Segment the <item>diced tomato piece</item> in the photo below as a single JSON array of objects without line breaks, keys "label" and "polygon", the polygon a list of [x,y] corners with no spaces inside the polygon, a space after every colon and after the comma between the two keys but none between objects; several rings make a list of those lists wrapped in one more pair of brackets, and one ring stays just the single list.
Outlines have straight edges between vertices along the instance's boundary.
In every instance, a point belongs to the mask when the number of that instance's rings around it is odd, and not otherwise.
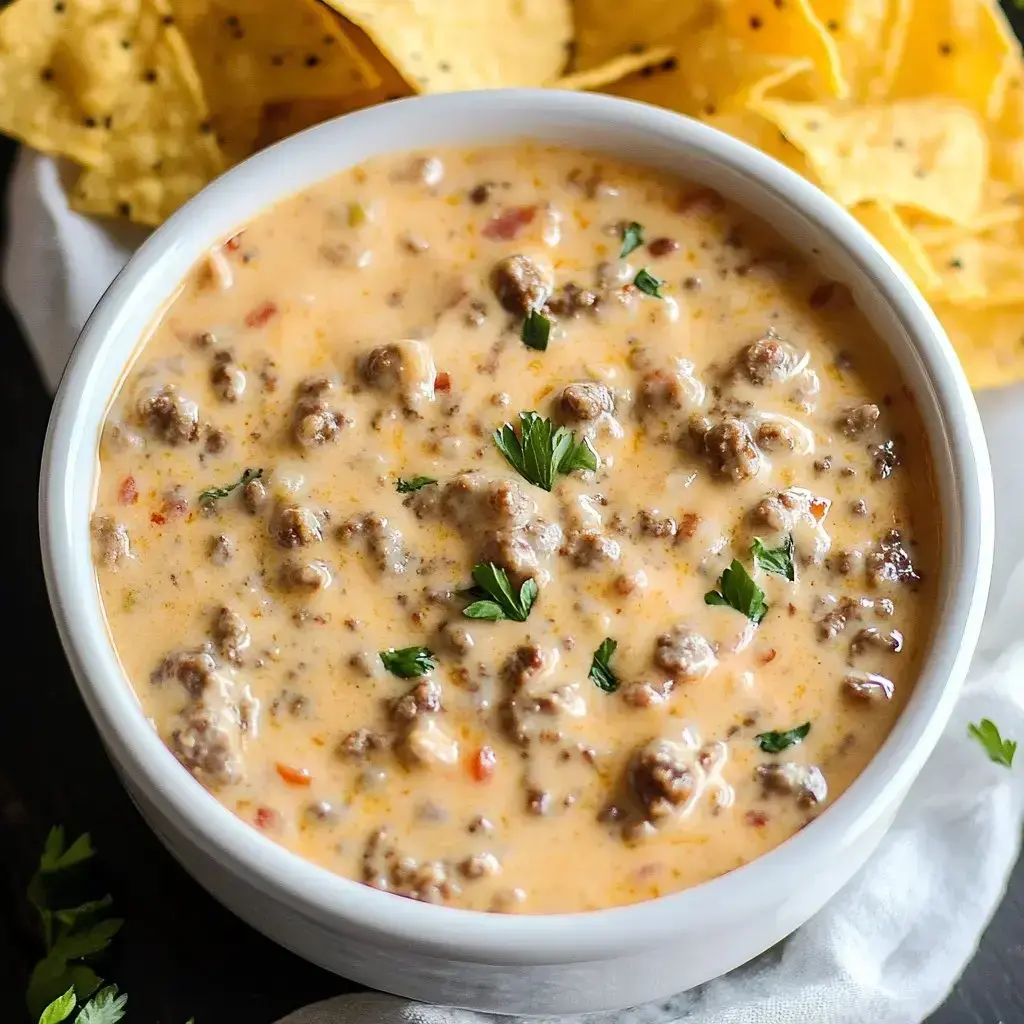
[{"label": "diced tomato piece", "polygon": [[151,522],[155,525],[164,525],[166,522],[166,518],[163,514],[154,512],[150,517]]},{"label": "diced tomato piece", "polygon": [[752,827],[759,828],[765,827],[769,819],[765,812],[758,810],[750,810],[745,813],[744,817],[745,823]]},{"label": "diced tomato piece", "polygon": [[118,500],[120,504],[125,505],[135,504],[139,497],[134,477],[129,475],[121,482],[118,492]]},{"label": "diced tomato piece", "polygon": [[827,499],[823,498],[814,498],[810,503],[810,511],[813,517],[819,521],[824,518],[830,507],[831,502]]},{"label": "diced tomato piece", "polygon": [[277,812],[271,808],[265,806],[261,806],[256,809],[254,816],[254,821],[257,827],[264,829],[276,828],[279,823],[279,816]]},{"label": "diced tomato piece", "polygon": [[484,744],[473,755],[470,762],[470,773],[475,781],[482,782],[489,780],[494,775],[497,765],[497,759],[495,751],[490,747]]},{"label": "diced tomato piece", "polygon": [[276,770],[279,776],[289,785],[306,787],[310,785],[312,781],[312,777],[308,769],[302,768],[296,768],[286,764],[279,762],[276,765]]},{"label": "diced tomato piece", "polygon": [[490,239],[509,240],[516,238],[521,229],[533,221],[537,210],[537,206],[520,206],[505,209],[492,219],[482,230],[483,236]]},{"label": "diced tomato piece", "polygon": [[441,371],[436,374],[434,386],[435,392],[448,393],[451,389],[451,378],[449,372]]},{"label": "diced tomato piece", "polygon": [[776,658],[777,652],[775,648],[771,648],[759,655],[758,659],[761,664],[768,664]]},{"label": "diced tomato piece", "polygon": [[232,236],[224,243],[224,247],[229,251],[234,252],[241,248],[241,239],[244,232],[239,232]]},{"label": "diced tomato piece", "polygon": [[268,300],[257,306],[246,315],[244,322],[247,327],[254,328],[259,328],[265,325],[278,313],[278,308],[276,304]]}]

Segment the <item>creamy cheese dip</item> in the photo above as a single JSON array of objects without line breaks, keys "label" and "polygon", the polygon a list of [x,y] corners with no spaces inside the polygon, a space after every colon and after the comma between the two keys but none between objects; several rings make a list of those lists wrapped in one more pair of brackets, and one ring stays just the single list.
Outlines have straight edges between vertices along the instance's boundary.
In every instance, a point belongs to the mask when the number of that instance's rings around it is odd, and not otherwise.
[{"label": "creamy cheese dip", "polygon": [[[185,769],[239,817],[299,854],[345,876],[412,898],[483,910],[541,913],[585,910],[645,900],[718,876],[772,849],[830,806],[872,758],[908,699],[930,633],[940,524],[922,424],[897,369],[843,289],[761,224],[711,191],[591,154],[525,146],[383,157],[348,171],[268,210],[197,264],[143,345],[112,403],[103,435],[93,532],[98,579],[114,644],[146,715]],[[527,465],[516,457],[521,412],[527,416]],[[492,437],[505,423],[510,462]]]}]

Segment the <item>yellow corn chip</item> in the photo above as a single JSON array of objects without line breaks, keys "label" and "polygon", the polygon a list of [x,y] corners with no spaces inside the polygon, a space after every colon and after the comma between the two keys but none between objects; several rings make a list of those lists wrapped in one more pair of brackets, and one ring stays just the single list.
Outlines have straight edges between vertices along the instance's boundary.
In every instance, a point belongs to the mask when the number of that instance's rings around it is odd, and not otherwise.
[{"label": "yellow corn chip", "polygon": [[571,74],[596,68],[622,55],[642,52],[671,38],[677,38],[683,28],[702,14],[702,4],[693,0],[630,0],[628,6],[608,0],[574,0],[573,9],[575,55],[571,68]]},{"label": "yellow corn chip", "polygon": [[809,59],[780,55],[746,52],[739,41],[733,37],[723,18],[712,11],[702,22],[691,24],[669,43],[680,56],[673,67],[647,68],[609,87],[608,92],[703,118],[744,109],[750,102],[751,96],[809,71],[813,66]]},{"label": "yellow corn chip", "polygon": [[390,62],[417,91],[427,93],[492,87],[540,85],[559,77],[567,61],[572,31],[570,0],[490,0],[486,4],[464,0],[327,0],[330,6],[364,30]]},{"label": "yellow corn chip", "polygon": [[814,176],[801,152],[787,140],[771,122],[750,110],[740,110],[715,115],[702,119],[708,124],[762,151],[808,179],[814,181]]},{"label": "yellow corn chip", "polygon": [[84,170],[71,192],[71,205],[81,212],[124,216],[143,224],[158,224],[220,172],[224,161],[209,127],[199,79],[165,0],[119,0],[117,7],[110,3],[92,5],[97,13],[96,27],[118,39],[118,48],[128,55],[127,63],[122,63],[121,90],[108,108],[112,111],[102,166]]},{"label": "yellow corn chip", "polygon": [[937,98],[848,108],[832,107],[819,104],[797,104],[779,100],[764,100],[755,107],[775,123],[787,138],[803,151],[824,189],[844,205],[851,206],[872,199],[921,210],[959,223],[971,222],[980,207],[987,171],[988,153],[987,140],[978,117],[969,109]]},{"label": "yellow corn chip", "polygon": [[851,96],[866,100],[882,98],[888,90],[895,69],[891,41],[894,31],[902,33],[899,28],[901,20],[909,16],[909,0],[811,0],[811,8],[836,45],[843,77],[849,87]]},{"label": "yellow corn chip", "polygon": [[843,76],[837,46],[813,11],[809,0],[788,0],[784,4],[772,0],[731,0],[725,6],[726,23],[731,35],[740,45],[744,53],[810,59],[821,87],[820,98],[845,98],[849,92],[849,87]]},{"label": "yellow corn chip", "polygon": [[557,80],[550,84],[556,88],[578,91],[596,90],[624,78],[633,73],[648,68],[656,68],[664,72],[673,70],[677,64],[670,47],[660,46],[634,53],[627,53],[611,59],[602,64],[583,71],[576,71]]},{"label": "yellow corn chip", "polygon": [[920,242],[914,236],[893,206],[886,202],[869,202],[859,204],[850,211],[904,269],[913,282],[927,295],[939,286],[941,279]]},{"label": "yellow corn chip", "polygon": [[914,211],[907,211],[903,218],[913,234],[922,245],[931,248],[947,245],[983,233],[989,233],[1003,226],[1010,226],[1017,232],[1024,212],[1024,192],[998,181],[990,180],[985,183],[981,204],[974,218],[966,224],[958,224],[936,218]]},{"label": "yellow corn chip", "polygon": [[999,118],[988,125],[991,149],[991,172],[994,177],[1016,188],[1024,188],[1024,79],[1019,70],[1008,81],[1003,101],[1003,108]]},{"label": "yellow corn chip", "polygon": [[972,387],[976,389],[1005,386],[1024,379],[1024,304],[983,309],[970,309],[946,303],[938,303],[933,308],[951,339]]},{"label": "yellow corn chip", "polygon": [[936,290],[936,297],[946,301],[978,307],[996,306],[1024,302],[1024,248],[1019,237],[1009,245],[982,235],[926,249],[942,280]]},{"label": "yellow corn chip", "polygon": [[1013,68],[1020,60],[1020,47],[995,0],[908,0],[910,10],[899,52],[898,64],[889,95],[898,99],[936,95],[963,102],[983,116],[996,117],[1001,110],[1006,86]]}]

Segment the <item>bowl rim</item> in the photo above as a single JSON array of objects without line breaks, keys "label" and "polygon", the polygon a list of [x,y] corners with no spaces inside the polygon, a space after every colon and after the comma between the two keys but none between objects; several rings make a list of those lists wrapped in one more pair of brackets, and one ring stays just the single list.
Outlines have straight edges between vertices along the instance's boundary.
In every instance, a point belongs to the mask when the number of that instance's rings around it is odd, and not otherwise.
[{"label": "bowl rim", "polygon": [[[808,181],[764,154],[708,126],[665,110],[611,96],[518,88],[415,97],[391,102],[313,127],[256,154],[215,181],[150,236],[110,286],[85,324],[56,394],[43,453],[39,494],[40,534],[47,589],[61,639],[82,696],[118,769],[160,806],[206,854],[294,912],[342,931],[428,953],[488,964],[554,964],[583,959],[603,959],[645,949],[707,921],[723,927],[784,896],[786,881],[816,874],[823,851],[849,845],[881,814],[895,807],[932,750],[949,717],[978,638],[991,569],[994,527],[991,471],[980,417],[957,357],[936,318],[909,279],[854,218]],[[231,190],[250,189],[259,199],[251,204],[250,218],[295,190],[268,191],[266,177],[285,161],[314,156],[346,134],[371,127],[393,139],[406,119],[484,118],[493,123],[523,110],[559,114],[570,120],[658,135],[746,178],[772,193],[832,240],[861,270],[901,324],[933,390],[953,471],[959,517],[955,567],[944,559],[943,574],[956,571],[955,592],[933,630],[933,649],[913,696],[882,747],[852,785],[811,826],[748,864],[695,887],[632,905],[575,913],[544,915],[499,915],[424,904],[373,889],[306,861],[237,818],[182,769],[152,729],[122,671],[111,672],[112,642],[86,628],[83,610],[100,604],[98,589],[86,595],[74,569],[92,557],[75,542],[73,523],[89,511],[74,504],[69,466],[95,453],[95,438],[82,437],[89,392],[104,389],[104,410],[119,381],[95,369],[99,354],[117,332],[119,312],[158,265],[161,252],[180,243]],[[315,177],[321,180],[351,164],[351,159],[325,165]],[[408,149],[392,142],[378,151]]]}]

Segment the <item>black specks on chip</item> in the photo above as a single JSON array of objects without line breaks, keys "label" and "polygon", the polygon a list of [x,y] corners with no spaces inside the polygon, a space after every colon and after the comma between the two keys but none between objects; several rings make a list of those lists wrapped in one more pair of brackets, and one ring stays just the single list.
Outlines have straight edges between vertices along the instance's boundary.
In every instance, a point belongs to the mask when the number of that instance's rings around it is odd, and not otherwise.
[{"label": "black specks on chip", "polygon": [[660,64],[659,69],[664,72],[670,72],[676,70],[678,66],[677,58],[673,57],[668,58]]},{"label": "black specks on chip", "polygon": [[127,39],[122,39],[120,44],[123,50],[127,50],[131,48],[131,40]]},{"label": "black specks on chip", "polygon": [[279,67],[284,64],[284,57],[279,54],[273,54],[270,59],[272,66]]},{"label": "black specks on chip", "polygon": [[708,117],[714,116],[717,112],[717,107],[713,104],[709,103],[704,106],[703,111],[704,115]]},{"label": "black specks on chip", "polygon": [[922,167],[916,167],[913,171],[914,176],[919,179],[923,179],[927,176],[927,172]]},{"label": "black specks on chip", "polygon": [[127,202],[119,202],[117,209],[119,215],[126,218],[130,217],[131,213],[131,205]]},{"label": "black specks on chip", "polygon": [[810,120],[805,123],[805,127],[808,131],[813,132],[818,131],[820,127],[820,123],[814,120]]},{"label": "black specks on chip", "polygon": [[175,20],[173,14],[165,14],[162,19],[162,23],[166,26],[173,25]]},{"label": "black specks on chip", "polygon": [[313,68],[320,64],[320,57],[314,54],[308,54],[304,60],[304,65],[309,68]]},{"label": "black specks on chip", "polygon": [[657,70],[655,66],[648,65],[640,69],[639,74],[640,76],[645,78],[653,76]]},{"label": "black specks on chip", "polygon": [[840,26],[838,21],[834,19],[829,19],[826,23],[826,27],[829,32],[836,33],[839,31]]},{"label": "black specks on chip", "polygon": [[953,258],[948,261],[948,265],[950,269],[958,270],[963,269],[964,264],[961,259],[957,258]]},{"label": "black specks on chip", "polygon": [[749,18],[749,25],[751,29],[756,31],[760,29],[763,24],[762,19],[758,16],[754,15]]},{"label": "black specks on chip", "polygon": [[445,61],[441,61],[438,65],[439,71],[447,73],[451,71],[451,65]]},{"label": "black specks on chip", "polygon": [[893,139],[893,148],[901,150],[905,148],[905,140],[898,137]]},{"label": "black specks on chip", "polygon": [[109,116],[104,117],[104,127],[107,129],[111,129],[113,121],[111,116],[107,115]]},{"label": "black specks on chip", "polygon": [[58,14],[64,13],[66,8],[66,4],[61,0],[56,0],[53,6],[54,12]]},{"label": "black specks on chip", "polygon": [[54,78],[54,69],[47,67],[43,68],[40,74],[41,79],[45,82],[51,82]]},{"label": "black specks on chip", "polygon": [[940,43],[938,49],[941,56],[948,56],[952,54],[953,48],[950,42],[944,41]]},{"label": "black specks on chip", "polygon": [[240,21],[237,15],[229,15],[225,20],[225,22],[229,27],[236,28],[240,26]]},{"label": "black specks on chip", "polygon": [[90,116],[86,116],[82,122],[84,127],[88,128],[92,128],[96,127],[97,123],[96,119]]},{"label": "black specks on chip", "polygon": [[151,68],[145,70],[142,75],[143,80],[149,83],[153,83],[157,81],[157,71]]},{"label": "black specks on chip", "polygon": [[321,42],[325,45],[333,45],[335,42],[335,37],[331,35],[324,35]]},{"label": "black specks on chip", "polygon": [[205,120],[199,123],[199,129],[200,133],[205,135],[209,134],[212,130],[212,126],[209,120]]}]

